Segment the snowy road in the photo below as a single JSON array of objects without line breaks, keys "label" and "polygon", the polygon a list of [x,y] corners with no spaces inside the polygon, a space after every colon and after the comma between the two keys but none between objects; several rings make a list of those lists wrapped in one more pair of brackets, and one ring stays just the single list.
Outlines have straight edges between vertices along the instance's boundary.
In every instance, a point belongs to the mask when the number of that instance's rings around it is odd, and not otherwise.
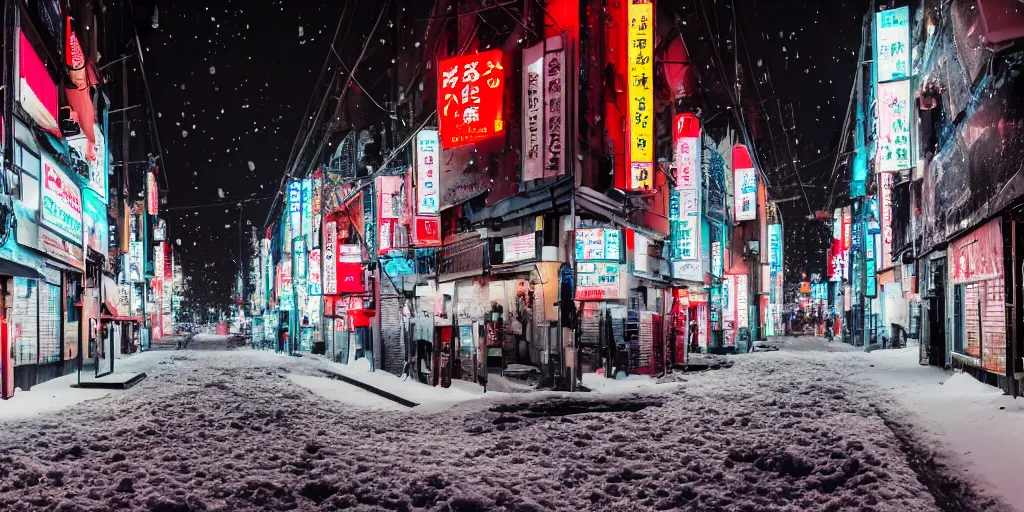
[{"label": "snowy road", "polygon": [[814,340],[786,340],[781,351],[737,356],[731,369],[688,375],[683,383],[647,387],[621,395],[544,393],[495,395],[421,412],[373,406],[374,399],[353,388],[352,399],[341,402],[325,398],[346,389],[305,382],[323,376],[324,361],[245,350],[168,352],[152,359],[149,378],[134,388],[33,419],[0,424],[0,510],[334,510],[339,508],[457,510],[1001,510],[1008,507],[958,479],[957,472],[931,459],[911,418],[893,392],[867,384],[877,356]]}]

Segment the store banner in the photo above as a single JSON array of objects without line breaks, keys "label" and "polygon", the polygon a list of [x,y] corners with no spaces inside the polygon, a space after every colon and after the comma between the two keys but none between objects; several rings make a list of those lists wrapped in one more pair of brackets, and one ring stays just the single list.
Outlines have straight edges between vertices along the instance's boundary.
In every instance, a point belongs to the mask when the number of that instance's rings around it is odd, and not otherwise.
[{"label": "store banner", "polygon": [[70,177],[47,155],[43,154],[41,158],[43,177],[43,187],[42,194],[43,204],[41,220],[43,225],[49,227],[56,233],[66,238],[75,244],[82,245],[83,221],[82,202],[80,189]]},{"label": "store banner", "polygon": [[302,181],[291,181],[288,185],[288,217],[289,231],[286,240],[291,240],[301,234],[302,214]]},{"label": "store banner", "polygon": [[595,262],[577,262],[577,283],[575,300],[586,301],[620,300],[626,298],[624,290],[626,278],[625,273],[625,266],[617,263]]},{"label": "store banner", "polygon": [[911,83],[909,79],[900,81],[878,84],[878,107],[877,130],[878,139],[877,158],[879,162],[881,172],[894,172],[911,168]]},{"label": "store banner", "polygon": [[544,137],[545,115],[544,89],[542,83],[544,68],[544,43],[539,43],[523,50],[523,95],[522,99],[523,111],[523,182],[544,178]]},{"label": "store banner", "polygon": [[561,35],[547,39],[544,57],[544,89],[545,93],[543,98],[544,110],[544,154],[543,171],[545,179],[564,175],[566,166],[563,151],[563,145],[566,133],[564,120],[566,112],[566,106],[564,86],[566,72],[565,67],[566,53],[563,47]]},{"label": "store banner", "polygon": [[417,204],[416,213],[423,215],[438,214],[440,205],[439,192],[439,143],[437,130],[423,129],[416,136],[416,178]]},{"label": "store banner", "polygon": [[874,45],[877,79],[878,83],[910,78],[909,7],[903,7],[879,12],[875,14],[875,36]]},{"label": "store banner", "polygon": [[338,293],[360,293],[366,291],[363,281],[363,269],[361,263],[348,263],[338,262],[337,268]]},{"label": "store banner", "polygon": [[44,129],[55,134],[60,134],[58,123],[58,94],[57,87],[44,63],[24,33],[19,30],[18,52],[19,52],[18,70],[20,77],[20,86],[18,90],[18,98],[22,108]]},{"label": "store banner", "polygon": [[782,226],[778,224],[770,224],[768,227],[769,255],[769,262],[771,273],[780,272],[782,269]]},{"label": "store banner", "polygon": [[537,259],[536,238],[536,233],[528,233],[523,235],[504,237],[502,243],[503,263],[510,263]]},{"label": "store banner", "polygon": [[147,173],[147,211],[150,216],[155,216],[159,215],[159,190],[156,178],[154,172],[151,171]]},{"label": "store banner", "polygon": [[654,168],[654,125],[655,121],[654,108],[654,35],[655,31],[654,18],[654,6],[651,0],[628,0],[625,23],[627,35],[626,46],[627,50],[628,132],[627,161],[630,174],[627,182],[630,190],[649,190],[653,188]]},{"label": "store banner", "polygon": [[504,131],[503,106],[505,82],[502,50],[491,50],[479,53],[445,59],[439,62],[438,93],[437,102],[441,147],[446,149],[476,142],[492,137]]},{"label": "store banner", "polygon": [[84,253],[83,248],[70,242],[66,239],[58,236],[44,227],[39,230],[40,238],[40,247],[44,253],[56,260],[67,264],[77,269],[83,270],[85,266],[84,263]]},{"label": "store banner", "polygon": [[128,266],[128,270],[127,277],[129,282],[134,283],[139,283],[144,282],[143,266],[144,246],[142,242],[138,241],[133,241],[129,243]]},{"label": "store banner", "polygon": [[735,292],[736,288],[734,275],[726,275],[723,280],[721,288],[723,311],[723,321],[730,322],[735,321]]},{"label": "store banner", "polygon": [[879,268],[888,268],[893,264],[892,257],[893,238],[892,213],[893,173],[878,173],[879,185],[879,217],[881,237],[880,243]]},{"label": "store banner", "polygon": [[733,186],[734,190],[734,220],[739,221],[755,220],[757,210],[757,182],[756,171],[747,149],[744,145],[737,144],[733,148],[732,153],[734,172]]},{"label": "store banner", "polygon": [[439,217],[431,217],[417,216],[415,219],[415,238],[417,247],[431,247],[441,245],[440,221]]},{"label": "store banner", "polygon": [[678,195],[678,208],[670,208],[671,241],[676,247],[672,252],[674,259],[693,261],[700,259],[700,234],[702,222],[702,185],[701,154],[699,141],[700,133],[699,122],[693,114],[683,113],[675,117],[673,128],[675,159],[675,191]]},{"label": "store banner", "polygon": [[735,275],[735,292],[734,290],[736,309],[736,325],[737,329],[749,328],[749,295],[748,276],[745,274]]},{"label": "store banner", "polygon": [[312,229],[312,179],[306,179],[302,181],[302,228],[301,233],[305,242],[306,247],[311,247]]},{"label": "store banner", "polygon": [[713,242],[711,245],[711,274],[715,277],[722,277],[723,265],[721,247],[721,242]]},{"label": "store banner", "polygon": [[948,254],[950,269],[950,282],[954,284],[960,284],[1003,277],[1003,241],[1000,218],[991,221],[967,235],[956,240],[949,245]]},{"label": "store banner", "polygon": [[107,172],[107,156],[104,137],[100,126],[95,124],[95,133],[96,141],[93,145],[94,159],[90,161],[86,159],[89,143],[85,135],[81,134],[66,138],[68,146],[78,152],[81,157],[86,160],[89,168],[89,180],[88,187],[96,193],[105,205],[108,201]]},{"label": "store banner", "polygon": [[323,283],[323,293],[326,295],[332,295],[337,294],[337,255],[336,251],[337,241],[337,226],[336,222],[332,220],[325,223],[323,246],[323,269],[322,273]]}]

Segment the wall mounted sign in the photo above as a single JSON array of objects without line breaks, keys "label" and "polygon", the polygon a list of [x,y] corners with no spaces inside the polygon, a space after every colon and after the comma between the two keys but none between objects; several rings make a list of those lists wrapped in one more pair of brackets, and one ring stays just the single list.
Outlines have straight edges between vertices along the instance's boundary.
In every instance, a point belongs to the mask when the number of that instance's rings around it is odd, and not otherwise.
[{"label": "wall mounted sign", "polygon": [[627,50],[628,130],[627,162],[630,174],[628,182],[630,190],[648,190],[653,188],[654,160],[654,30],[654,7],[651,0],[627,0],[626,18],[627,36],[626,46]]},{"label": "wall mounted sign", "polygon": [[417,213],[422,215],[437,214],[439,210],[439,143],[437,130],[424,129],[417,134],[416,147]]},{"label": "wall mounted sign", "polygon": [[911,85],[909,80],[883,83],[878,85],[878,157],[881,172],[892,172],[911,168],[910,158],[911,150],[910,132],[911,116],[910,100],[911,96]]},{"label": "wall mounted sign", "polygon": [[625,279],[622,265],[616,263],[577,262],[577,283],[575,300],[585,301],[616,300],[624,298],[622,288]]},{"label": "wall mounted sign", "polygon": [[536,233],[529,233],[524,235],[505,237],[502,240],[503,263],[508,263],[536,259]]},{"label": "wall mounted sign", "polygon": [[47,156],[43,155],[41,159],[43,176],[42,191],[42,223],[58,234],[78,245],[82,245],[83,223],[81,193],[79,188],[71,178],[63,171]]},{"label": "wall mounted sign", "polygon": [[523,50],[523,96],[522,101],[523,109],[523,180],[528,181],[544,178],[544,123],[545,115],[544,94],[542,82],[544,71],[544,43],[540,43]]},{"label": "wall mounted sign", "polygon": [[591,228],[589,229],[579,229],[575,231],[576,235],[575,253],[577,260],[599,260],[620,261],[622,256],[622,232],[616,229]]},{"label": "wall mounted sign", "polygon": [[875,37],[874,46],[878,82],[884,82],[909,78],[910,63],[909,34],[909,7],[905,7],[878,12],[875,16]]},{"label": "wall mounted sign", "polygon": [[438,67],[438,112],[441,147],[446,149],[472,143],[492,137],[504,131],[503,104],[505,77],[502,61],[503,57],[501,50],[491,50],[485,52],[441,60]]}]

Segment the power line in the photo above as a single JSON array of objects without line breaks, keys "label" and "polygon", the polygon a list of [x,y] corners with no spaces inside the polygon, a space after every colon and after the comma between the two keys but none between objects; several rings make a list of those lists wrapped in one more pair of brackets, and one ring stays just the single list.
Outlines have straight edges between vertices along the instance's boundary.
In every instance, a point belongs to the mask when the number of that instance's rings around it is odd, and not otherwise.
[{"label": "power line", "polygon": [[[343,104],[348,88],[352,81],[355,72],[358,68],[364,57],[374,35],[390,5],[391,0],[386,0],[374,25],[367,37],[358,56],[349,73],[338,100],[338,105]],[[311,128],[307,133],[299,151],[295,156],[295,160],[286,166],[277,189],[282,189],[286,180],[294,175],[301,154],[308,145],[313,133]],[[330,92],[337,77],[337,72],[332,78],[331,83],[315,119],[311,125],[316,123],[323,111],[330,96]],[[270,224],[273,214],[277,207],[279,196],[274,196],[274,201],[269,210],[264,224],[264,228]],[[331,57],[330,49],[326,57],[327,62]],[[329,128],[326,135],[330,134]]]}]

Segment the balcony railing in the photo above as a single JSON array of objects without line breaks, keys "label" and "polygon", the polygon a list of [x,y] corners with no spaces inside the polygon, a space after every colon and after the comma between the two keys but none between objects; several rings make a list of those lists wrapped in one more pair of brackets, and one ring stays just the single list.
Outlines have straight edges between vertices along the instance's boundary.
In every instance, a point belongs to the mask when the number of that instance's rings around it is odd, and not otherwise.
[{"label": "balcony railing", "polygon": [[438,249],[438,272],[439,276],[458,274],[463,275],[470,275],[483,272],[487,265],[488,253],[488,240],[479,238],[467,239],[444,245]]}]

